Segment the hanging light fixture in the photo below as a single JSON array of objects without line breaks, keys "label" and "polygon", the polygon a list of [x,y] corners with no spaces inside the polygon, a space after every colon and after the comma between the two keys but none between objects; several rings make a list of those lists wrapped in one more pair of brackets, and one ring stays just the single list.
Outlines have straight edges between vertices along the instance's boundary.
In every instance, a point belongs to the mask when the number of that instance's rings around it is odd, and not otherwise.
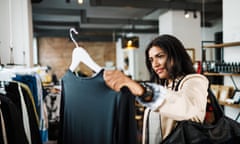
[{"label": "hanging light fixture", "polygon": [[83,2],[83,0],[78,0],[78,4],[82,4]]},{"label": "hanging light fixture", "polygon": [[186,10],[185,11],[184,16],[186,17],[184,18],[189,18],[190,16],[189,12]]},{"label": "hanging light fixture", "polygon": [[135,36],[126,37],[126,36],[122,38],[122,48],[125,49],[132,49],[140,47],[139,46],[139,37]]},{"label": "hanging light fixture", "polygon": [[[128,35],[123,36],[122,41],[122,48],[125,49],[132,49],[139,48],[139,37],[137,36],[133,36],[135,35],[131,32],[127,34]],[[131,27],[132,25],[132,31],[134,31],[135,27],[135,26],[132,22]]]}]

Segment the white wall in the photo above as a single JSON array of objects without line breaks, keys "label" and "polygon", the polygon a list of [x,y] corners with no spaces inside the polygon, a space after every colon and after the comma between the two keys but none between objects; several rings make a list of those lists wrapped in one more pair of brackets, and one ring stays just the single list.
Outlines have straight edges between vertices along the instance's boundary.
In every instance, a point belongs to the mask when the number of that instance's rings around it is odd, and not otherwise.
[{"label": "white wall", "polygon": [[194,13],[190,12],[190,16],[189,18],[185,18],[184,15],[184,11],[172,10],[170,10],[159,16],[159,34],[172,34],[182,41],[183,45],[187,48],[194,48],[195,50],[195,59],[197,60],[201,60],[201,33],[200,18],[200,14],[201,13],[197,12],[197,18],[193,18],[193,14]]},{"label": "white wall", "polygon": [[214,35],[216,32],[221,32],[223,30],[222,23],[222,19],[221,19],[217,21],[216,21],[212,27],[203,27],[201,30],[202,37],[202,41],[213,41],[215,40]]},{"label": "white wall", "polygon": [[[240,1],[238,0],[223,0],[223,41],[225,42],[229,42],[240,41],[240,19],[237,17],[239,17],[240,9],[239,10]],[[236,47],[228,47],[224,49],[224,61],[229,62],[240,62],[240,56],[239,58],[240,51],[240,47],[238,46]],[[237,108],[226,107],[225,110],[227,115],[233,118],[234,119],[240,111],[240,108],[237,109]],[[224,82],[225,85],[233,85],[232,80],[231,82],[230,77],[225,77]],[[240,88],[240,77],[238,76],[234,77],[233,77],[236,83],[238,88]],[[240,122],[240,118],[238,121]]]},{"label": "white wall", "polygon": [[130,66],[129,73],[132,77],[133,79],[141,81],[142,80],[149,80],[149,76],[145,63],[145,50],[148,44],[151,40],[157,36],[157,34],[134,34],[134,36],[138,36],[139,38],[139,47],[138,49],[134,49],[126,50],[122,49],[121,39],[118,39],[117,44],[116,42],[117,60],[117,68],[123,70],[124,64],[124,60],[123,62],[124,56],[123,52],[129,51],[129,64]]},{"label": "white wall", "polygon": [[195,59],[197,60],[201,60],[201,31],[200,18],[200,14],[201,13],[197,12],[197,18],[193,18],[193,14],[194,13],[190,12],[190,16],[189,18],[185,18],[184,15],[184,11],[175,11],[174,14],[173,24],[175,24],[174,28],[173,26],[174,32],[177,34],[175,35],[181,39],[179,40],[182,40],[185,47],[188,48],[194,48],[195,50]]},{"label": "white wall", "polygon": [[9,28],[10,30],[9,17],[9,1],[7,0],[1,0],[0,3],[0,17],[1,21],[0,32],[0,55],[1,63],[5,63],[10,62],[9,58],[10,54],[10,35]]},{"label": "white wall", "polygon": [[[217,20],[212,27],[204,27],[201,29],[202,37],[202,41],[213,41],[213,43],[209,42],[208,43],[204,43],[204,45],[213,45],[215,40],[215,36],[214,38],[216,32],[221,32],[223,31],[222,24],[222,19],[218,20]],[[208,48],[207,50],[206,48],[206,60],[215,60],[215,49]]]},{"label": "white wall", "polygon": [[164,13],[159,16],[159,34],[172,34],[173,32],[173,28],[172,30],[173,24],[173,11],[168,11]]},{"label": "white wall", "polygon": [[[224,42],[229,42],[240,41],[240,20],[238,14],[239,12],[240,14],[239,4],[240,6],[240,1],[238,0],[223,0],[223,39]],[[240,54],[240,48],[239,46],[237,47],[225,48],[224,51],[224,60],[232,62],[233,61],[240,61],[239,52]]]},{"label": "white wall", "polygon": [[29,0],[1,0],[0,3],[0,10],[1,14],[0,19],[2,20],[1,23],[0,32],[1,30],[0,37],[0,55],[2,64],[6,64],[10,63],[10,47],[14,48],[13,49],[13,55],[14,61],[12,61],[16,64],[26,64],[27,66],[31,66],[33,62],[32,57],[32,40],[33,42],[32,18],[31,1]]}]

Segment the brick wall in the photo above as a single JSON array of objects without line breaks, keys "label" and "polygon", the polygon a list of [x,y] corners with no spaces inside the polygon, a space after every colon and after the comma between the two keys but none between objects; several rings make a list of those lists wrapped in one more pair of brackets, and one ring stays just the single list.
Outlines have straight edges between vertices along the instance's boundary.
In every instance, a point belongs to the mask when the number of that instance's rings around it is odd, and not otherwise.
[{"label": "brick wall", "polygon": [[[41,64],[41,66],[47,66],[47,65],[51,67],[53,72],[57,75],[58,79],[60,79],[64,74],[69,67],[71,62],[72,54],[72,52],[75,47],[74,43],[67,38],[60,38],[44,37],[38,39],[38,44],[39,64]],[[116,63],[116,48],[115,43],[111,42],[79,42],[79,45],[85,46],[84,47],[95,62],[101,66],[104,66],[106,61],[110,61],[114,62],[114,66]],[[79,70],[83,73],[87,75],[91,75],[92,74],[91,70],[87,66],[82,63],[80,63],[78,69]]]}]

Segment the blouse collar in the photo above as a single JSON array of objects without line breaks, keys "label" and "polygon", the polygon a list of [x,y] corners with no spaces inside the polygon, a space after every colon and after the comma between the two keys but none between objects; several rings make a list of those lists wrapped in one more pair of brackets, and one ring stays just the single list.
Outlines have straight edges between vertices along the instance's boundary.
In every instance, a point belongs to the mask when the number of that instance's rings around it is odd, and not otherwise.
[{"label": "blouse collar", "polygon": [[185,76],[180,76],[171,81],[170,82],[166,80],[166,83],[165,81],[164,87],[166,87],[168,89],[172,89],[173,91],[176,87],[176,86],[180,80],[183,80],[181,79]]}]

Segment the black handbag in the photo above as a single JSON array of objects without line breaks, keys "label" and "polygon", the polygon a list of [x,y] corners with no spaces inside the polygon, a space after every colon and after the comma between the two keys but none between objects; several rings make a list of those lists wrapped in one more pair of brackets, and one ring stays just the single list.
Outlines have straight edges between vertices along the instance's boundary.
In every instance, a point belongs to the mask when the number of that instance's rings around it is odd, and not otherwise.
[{"label": "black handbag", "polygon": [[224,115],[224,113],[216,98],[212,92],[209,87],[208,92],[208,102],[209,100],[208,107],[212,107],[212,111],[214,115],[214,121],[210,123],[207,122],[206,117],[204,123],[199,123],[188,120],[181,121],[177,122],[177,126],[175,128],[161,143],[162,144],[239,144],[240,142],[240,123],[231,119]]}]

